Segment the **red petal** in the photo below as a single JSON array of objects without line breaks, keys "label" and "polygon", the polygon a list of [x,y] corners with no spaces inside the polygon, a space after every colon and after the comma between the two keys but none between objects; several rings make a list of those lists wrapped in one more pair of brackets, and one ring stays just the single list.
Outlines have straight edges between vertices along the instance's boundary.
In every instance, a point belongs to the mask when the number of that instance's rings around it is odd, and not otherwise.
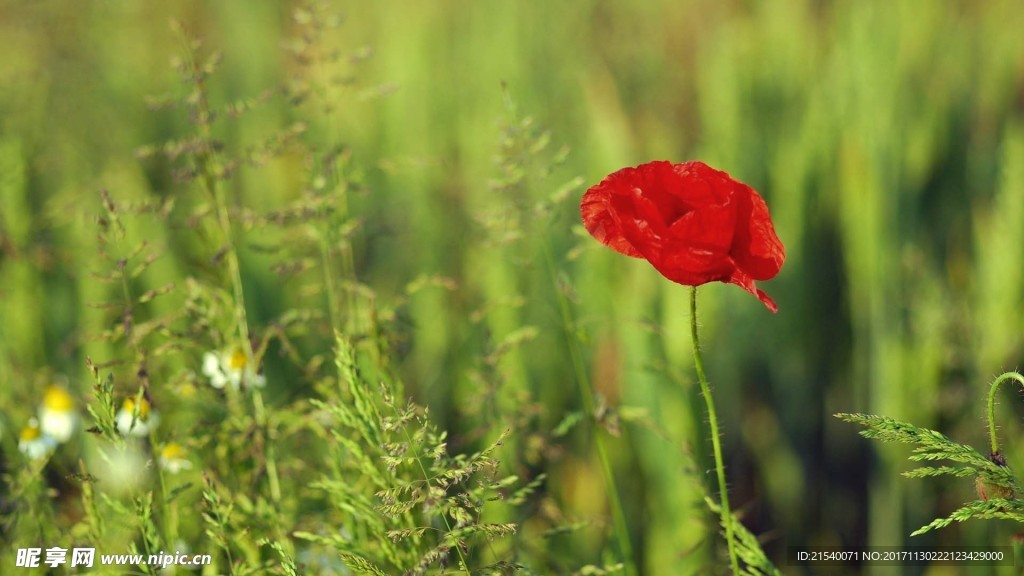
[{"label": "red petal", "polygon": [[774,301],[764,292],[756,287],[754,279],[738,271],[726,282],[739,286],[759,298],[764,305],[773,313],[778,312],[778,307]]},{"label": "red petal", "polygon": [[609,209],[613,192],[612,187],[607,178],[602,183],[590,188],[584,195],[581,205],[581,211],[582,219],[587,230],[594,238],[613,249],[628,256],[639,258],[642,254],[626,240],[621,231],[621,227]]},{"label": "red petal", "polygon": [[686,199],[689,205],[696,207],[724,203],[727,199],[727,187],[723,187],[721,184],[732,180],[727,173],[712,168],[700,161],[691,161],[673,165],[673,170],[680,177],[676,194]]},{"label": "red petal", "polygon": [[785,249],[775,232],[766,203],[753,189],[743,184],[739,184],[742,188],[737,195],[738,206],[736,232],[731,252],[739,268],[756,280],[767,280],[777,275],[785,259]]}]

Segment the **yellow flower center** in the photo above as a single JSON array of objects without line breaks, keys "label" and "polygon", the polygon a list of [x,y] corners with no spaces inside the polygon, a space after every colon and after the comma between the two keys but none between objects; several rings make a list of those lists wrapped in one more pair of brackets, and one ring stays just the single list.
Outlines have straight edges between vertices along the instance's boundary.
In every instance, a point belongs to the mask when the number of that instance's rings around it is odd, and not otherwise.
[{"label": "yellow flower center", "polygon": [[58,386],[49,386],[44,394],[43,401],[43,405],[46,409],[58,412],[72,412],[74,405],[74,401],[70,394],[63,388]]},{"label": "yellow flower center", "polygon": [[239,372],[243,371],[247,365],[248,361],[244,351],[240,348],[235,348],[228,359],[228,365],[230,369]]},{"label": "yellow flower center", "polygon": [[161,457],[165,460],[179,460],[184,458],[185,452],[184,448],[178,442],[170,442],[164,446],[161,452]]},{"label": "yellow flower center", "polygon": [[41,431],[39,427],[31,424],[26,426],[21,430],[20,437],[20,441],[33,441],[41,437]]},{"label": "yellow flower center", "polygon": [[[138,411],[138,420],[145,420],[148,418],[150,411],[150,403],[144,398],[142,398]],[[133,397],[128,397],[123,401],[122,409],[129,413],[134,413],[135,409],[135,402]]]}]

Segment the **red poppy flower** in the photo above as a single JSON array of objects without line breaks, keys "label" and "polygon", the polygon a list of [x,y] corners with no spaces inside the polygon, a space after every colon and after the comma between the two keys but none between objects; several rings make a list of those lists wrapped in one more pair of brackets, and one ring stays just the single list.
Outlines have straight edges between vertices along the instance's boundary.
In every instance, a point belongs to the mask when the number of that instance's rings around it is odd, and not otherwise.
[{"label": "red poppy flower", "polygon": [[765,202],[754,189],[699,161],[675,164],[665,161],[655,161],[635,167],[624,168],[608,176],[584,194],[581,204],[581,213],[585,227],[596,239],[622,254],[647,260],[666,278],[683,285],[696,286],[715,281],[738,285],[756,296],[773,312],[778,311],[775,302],[755,286],[755,281],[768,280],[778,273],[785,259],[785,249],[776,234]]}]

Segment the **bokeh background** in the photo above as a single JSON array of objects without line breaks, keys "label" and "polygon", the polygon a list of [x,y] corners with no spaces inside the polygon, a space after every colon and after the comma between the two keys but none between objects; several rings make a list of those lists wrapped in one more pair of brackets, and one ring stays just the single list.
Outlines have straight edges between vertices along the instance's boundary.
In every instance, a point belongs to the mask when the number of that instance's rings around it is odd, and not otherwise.
[{"label": "bokeh background", "polygon": [[[325,78],[323,123],[308,125],[310,137],[345,147],[361,187],[347,208],[361,223],[352,236],[354,272],[384,301],[424,274],[449,278],[451,289],[426,290],[400,309],[395,361],[409,392],[452,437],[453,448],[472,431],[462,418],[490,343],[522,337],[498,364],[508,406],[525,397],[536,410],[517,421],[515,449],[525,455],[532,436],[548,433],[581,407],[552,273],[572,303],[573,328],[595,386],[623,429],[607,439],[638,556],[646,574],[694,573],[707,563],[708,519],[697,484],[712,481],[704,412],[692,374],[687,289],[662,279],[651,267],[606,250],[581,232],[576,200],[586,187],[619,168],[655,159],[700,159],[751,185],[765,197],[789,257],[779,277],[762,286],[780,305],[776,316],[735,286],[709,285],[700,290],[700,318],[707,370],[717,395],[733,503],[783,571],[788,545],[1006,544],[1018,526],[976,522],[910,540],[908,533],[974,497],[970,481],[903,479],[909,449],[861,439],[835,412],[876,412],[939,430],[958,441],[985,448],[984,396],[994,375],[1020,366],[1024,351],[1024,9],[1018,0],[873,0],[480,2],[480,0],[338,2],[319,14],[341,14],[322,42],[346,57],[318,72]],[[240,149],[294,120],[294,104],[272,92],[294,73],[292,2],[4,2],[0,7],[0,394],[6,452],[48,381],[62,381],[84,400],[91,390],[84,357],[115,358],[119,353],[95,338],[110,320],[89,305],[103,296],[94,279],[100,188],[127,202],[166,197],[177,189],[166,162],[136,158],[136,149],[187,134],[190,119],[180,110],[151,110],[152,96],[181,89],[171,62],[183,52],[172,18],[224,57],[208,85],[215,103],[271,95],[219,134],[228,149]],[[590,434],[576,434],[556,452],[523,457],[524,466],[550,474],[545,489],[574,517],[606,518],[604,486]],[[237,202],[260,210],[281,206],[298,195],[300,162],[286,152],[230,181]],[[256,238],[241,251],[253,323],[267,322],[294,305],[288,284],[275,275]],[[1021,393],[1005,391],[999,408],[1000,432],[1011,467],[1024,461]],[[164,255],[141,287],[192,274],[186,252],[162,230],[152,232]],[[268,406],[284,406],[309,391],[273,360],[273,347],[266,358]],[[610,541],[595,529],[572,541],[579,558],[597,560]],[[502,147],[523,130],[551,141],[535,155]],[[570,193],[544,218],[531,217],[530,207],[562,189]],[[517,169],[515,153],[527,164],[526,185],[502,186]]]}]

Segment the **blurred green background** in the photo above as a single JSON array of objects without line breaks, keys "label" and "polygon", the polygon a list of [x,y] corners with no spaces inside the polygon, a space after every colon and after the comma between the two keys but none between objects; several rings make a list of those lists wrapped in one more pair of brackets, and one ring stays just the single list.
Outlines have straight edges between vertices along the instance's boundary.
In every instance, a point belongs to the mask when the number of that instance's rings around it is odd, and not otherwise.
[{"label": "blurred green background", "polygon": [[[508,403],[527,393],[538,411],[517,429],[519,450],[528,451],[530,434],[549,432],[580,403],[547,258],[571,300],[587,364],[600,394],[624,419],[622,435],[609,441],[635,545],[647,574],[686,573],[701,565],[687,554],[707,538],[708,519],[695,484],[711,466],[703,410],[692,376],[687,289],[664,280],[644,262],[623,258],[581,234],[576,200],[585,188],[619,168],[655,159],[702,160],[753,186],[765,197],[789,256],[779,278],[761,285],[780,305],[775,317],[741,289],[716,283],[699,291],[706,366],[717,396],[734,505],[784,571],[787,545],[1006,544],[1015,526],[974,522],[910,540],[908,533],[974,496],[970,481],[902,479],[908,450],[863,440],[833,412],[875,412],[940,430],[957,441],[984,447],[983,398],[991,378],[1022,363],[1024,343],[1024,6],[1017,0],[937,1],[933,0],[613,1],[520,2],[375,0],[332,5],[343,18],[324,45],[359,57],[320,72],[333,83],[319,96],[335,105],[308,129],[311,138],[348,147],[363,187],[348,208],[362,223],[352,238],[355,275],[385,300],[422,274],[454,279],[454,290],[425,291],[403,308],[397,363],[410,394],[428,406],[457,446],[470,427],[460,418],[489,345],[530,326],[529,338],[500,361]],[[84,399],[90,389],[83,358],[118,355],[91,337],[105,327],[103,315],[87,306],[97,300],[94,220],[101,211],[99,188],[127,201],[166,197],[175,186],[164,163],[136,159],[134,150],[188,133],[184,112],[147,110],[147,97],[180,89],[170,64],[182,48],[167,22],[175,18],[224,58],[209,91],[222,104],[280,86],[294,70],[287,51],[294,28],[292,2],[2,1],[0,5],[0,397],[6,437],[15,436],[47,381],[62,379]],[[547,488],[574,516],[606,516],[600,469],[589,441],[581,435],[561,452],[522,459],[550,476]],[[550,132],[551,150],[568,147],[566,162],[531,172],[524,186],[501,187],[510,159],[502,138],[525,116]],[[285,153],[259,170],[243,170],[231,181],[235,198],[254,209],[272,209],[298,196],[298,160]],[[242,250],[256,323],[290,308],[289,293],[257,250]],[[272,98],[218,134],[229,149],[241,149],[295,117],[286,99]],[[1021,393],[1006,391],[1000,411],[1001,433],[1011,467],[1024,461]],[[154,230],[153,240],[167,251],[149,287],[192,273],[184,251]],[[582,184],[545,219],[531,218],[529,208],[577,177]],[[268,357],[270,406],[285,404],[305,392],[284,382]],[[598,558],[606,541],[594,534],[577,545],[580,556]],[[487,305],[498,310],[481,321],[473,312]]]}]

